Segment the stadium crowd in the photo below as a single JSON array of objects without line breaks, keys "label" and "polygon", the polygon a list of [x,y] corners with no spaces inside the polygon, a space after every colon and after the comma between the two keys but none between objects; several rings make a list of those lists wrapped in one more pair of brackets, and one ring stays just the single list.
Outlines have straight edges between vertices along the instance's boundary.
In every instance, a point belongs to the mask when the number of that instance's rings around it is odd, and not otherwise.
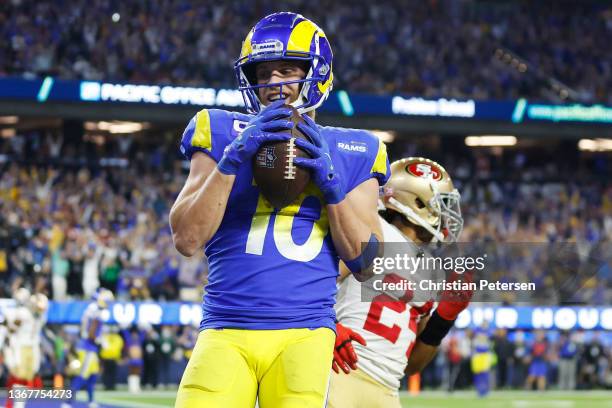
[{"label": "stadium crowd", "polygon": [[[128,136],[100,145],[90,142],[64,143],[62,136],[27,132],[0,143],[0,297],[10,295],[17,287],[25,285],[34,291],[46,293],[54,300],[89,298],[99,286],[111,289],[119,300],[199,300],[207,277],[207,265],[202,254],[190,259],[180,256],[173,247],[168,222],[169,208],[185,177],[184,164],[171,137],[165,146],[141,139],[131,142]],[[609,253],[612,240],[612,191],[605,160],[588,164],[575,163],[581,170],[566,166],[563,158],[542,164],[519,153],[515,157],[502,160],[478,150],[468,150],[463,159],[439,158],[426,150],[416,152],[414,145],[395,142],[390,153],[403,156],[421,154],[446,164],[462,195],[462,208],[466,222],[461,241],[483,243],[496,262],[487,265],[497,278],[542,283],[545,290],[537,293],[539,304],[557,304],[561,302],[604,304],[612,291]],[[559,247],[567,253],[564,262],[549,263],[551,251],[559,260]],[[511,303],[520,299],[502,299]]]},{"label": "stadium crowd", "polygon": [[[579,389],[592,389],[598,387],[612,388],[612,355],[598,332],[587,333],[582,331],[565,332],[537,330],[533,332],[517,330],[496,329],[486,331],[489,339],[493,364],[490,377],[491,385],[497,389],[536,388],[529,378],[532,374],[532,365],[537,360],[541,361],[544,368],[541,373],[545,383],[541,390],[555,388],[568,390]],[[442,350],[422,374],[424,386],[434,388],[442,387],[450,392],[471,386],[473,382],[470,358],[474,353],[474,331],[469,330],[455,330],[442,345]]]},{"label": "stadium crowd", "polygon": [[[36,291],[48,292],[56,301],[71,298],[89,298],[99,286],[111,289],[119,300],[142,300],[146,299],[169,300],[199,300],[207,269],[203,254],[189,259],[180,257],[173,247],[167,219],[168,207],[179,190],[183,176],[179,161],[177,171],[160,173],[159,156],[154,152],[135,160],[131,167],[94,169],[80,163],[77,156],[92,164],[100,156],[95,152],[84,153],[79,149],[87,147],[66,144],[65,148],[51,153],[50,145],[57,140],[50,136],[39,144],[26,136],[23,146],[18,138],[12,140],[12,149],[2,151],[18,159],[33,158],[47,164],[40,166],[18,165],[14,162],[2,163],[0,234],[0,297],[9,295],[12,288],[24,285]],[[61,154],[63,165],[57,163]]]},{"label": "stadium crowd", "polygon": [[[360,1],[349,4],[328,0],[313,2],[298,0],[257,0],[248,4],[236,0],[224,2],[173,0],[154,3],[138,1],[79,0],[73,1],[8,0],[0,3],[0,75],[15,75],[27,77],[57,76],[62,78],[199,85],[234,88],[236,83],[231,67],[247,31],[262,15],[281,10],[298,11],[317,22],[330,38],[334,52],[335,87],[356,92],[416,94],[427,97],[442,97],[500,99],[526,97],[538,99],[612,103],[612,62],[606,52],[612,29],[612,9],[609,3],[593,1],[544,2],[512,1],[501,2],[438,0],[403,2],[398,0]],[[517,58],[506,57],[499,49]],[[567,89],[560,99],[559,89]]]}]

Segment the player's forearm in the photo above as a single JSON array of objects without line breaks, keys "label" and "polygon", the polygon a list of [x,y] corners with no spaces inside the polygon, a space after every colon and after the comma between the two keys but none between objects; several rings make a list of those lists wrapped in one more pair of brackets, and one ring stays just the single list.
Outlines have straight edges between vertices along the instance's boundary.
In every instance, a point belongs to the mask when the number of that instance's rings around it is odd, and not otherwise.
[{"label": "player's forearm", "polygon": [[376,237],[376,244],[382,240],[378,219],[374,216],[367,220],[357,212],[349,199],[346,199],[336,205],[327,205],[327,210],[331,232],[333,242],[339,257],[347,264],[348,268],[358,280],[363,281],[368,279],[367,268],[354,267],[361,262],[355,262],[356,259],[361,259],[365,252],[371,252],[372,247],[366,244],[371,243],[373,235]]},{"label": "player's forearm", "polygon": [[437,353],[439,347],[426,344],[419,340],[417,340],[409,358],[405,374],[409,376],[420,372],[430,363]]},{"label": "player's forearm", "polygon": [[229,195],[235,179],[235,175],[226,175],[214,169],[208,177],[196,181],[188,190],[184,189],[177,199],[170,213],[170,221],[175,247],[183,256],[193,256],[198,249],[202,248],[216,232],[224,215]]},{"label": "player's forearm", "polygon": [[349,199],[346,199],[335,205],[328,205],[327,209],[332,238],[334,245],[339,256],[343,261],[349,261],[354,259],[362,253],[362,243],[367,243],[374,232],[373,228],[364,221],[353,207]]},{"label": "player's forearm", "polygon": [[92,342],[92,343],[96,343],[98,335],[98,330],[99,322],[95,321],[91,323],[91,324],[88,331],[88,340]]}]

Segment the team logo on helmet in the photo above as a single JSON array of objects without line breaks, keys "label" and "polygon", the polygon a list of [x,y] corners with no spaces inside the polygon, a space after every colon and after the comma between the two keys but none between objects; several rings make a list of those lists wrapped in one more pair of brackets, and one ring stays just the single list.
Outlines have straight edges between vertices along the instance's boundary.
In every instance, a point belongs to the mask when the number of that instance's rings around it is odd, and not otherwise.
[{"label": "team logo on helmet", "polygon": [[[250,113],[255,113],[259,112],[264,103],[259,100],[259,90],[263,88],[278,88],[282,94],[282,87],[287,85],[296,84],[301,87],[297,99],[290,103],[296,108],[300,114],[316,109],[326,100],[333,86],[333,55],[330,44],[323,30],[314,23],[299,14],[287,12],[279,12],[265,17],[254,26],[247,36],[243,44],[240,55],[234,66],[239,88],[244,98],[246,110]],[[306,76],[301,79],[258,84],[255,65],[259,62],[284,60],[305,63],[306,71]]]},{"label": "team logo on helmet", "polygon": [[268,40],[261,43],[252,43],[252,54],[255,55],[261,54],[263,53],[280,54],[283,52],[284,47],[282,42],[278,40]]},{"label": "team logo on helmet", "polygon": [[406,171],[416,177],[424,178],[433,180],[438,181],[442,179],[442,171],[438,168],[429,163],[417,162],[409,164],[405,167]]},{"label": "team logo on helmet", "polygon": [[437,241],[456,242],[460,234],[463,226],[460,204],[460,194],[453,184],[449,175],[443,167],[434,161],[419,157],[409,157],[391,163],[391,175],[384,189],[382,198],[384,207],[400,213],[409,221],[426,229]]}]

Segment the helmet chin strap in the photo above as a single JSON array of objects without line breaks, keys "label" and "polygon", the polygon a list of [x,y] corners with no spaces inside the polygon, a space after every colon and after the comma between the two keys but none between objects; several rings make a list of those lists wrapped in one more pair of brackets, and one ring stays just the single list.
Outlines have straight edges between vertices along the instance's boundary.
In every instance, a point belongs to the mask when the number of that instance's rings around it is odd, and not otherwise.
[{"label": "helmet chin strap", "polygon": [[405,216],[414,219],[424,228],[434,236],[432,242],[444,242],[444,235],[442,232],[435,229],[428,223],[419,216],[415,211],[408,207],[400,203],[399,201],[392,197],[389,197],[388,201],[398,209]]}]

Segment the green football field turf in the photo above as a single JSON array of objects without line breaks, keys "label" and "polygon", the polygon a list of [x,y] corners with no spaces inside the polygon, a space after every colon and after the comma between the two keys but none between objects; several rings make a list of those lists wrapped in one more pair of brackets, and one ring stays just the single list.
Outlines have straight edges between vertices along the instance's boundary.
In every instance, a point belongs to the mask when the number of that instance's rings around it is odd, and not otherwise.
[{"label": "green football field turf", "polygon": [[[451,395],[443,392],[435,391],[426,391],[417,396],[411,396],[404,392],[401,393],[402,407],[421,408],[545,408],[612,408],[612,391],[574,392],[548,391],[543,393],[520,391],[495,391],[487,397],[482,399],[477,397],[474,391],[460,391]],[[143,391],[142,395],[131,395],[125,392],[98,392],[96,398],[100,403],[121,407],[146,408],[172,407],[174,402],[174,391]]]}]

